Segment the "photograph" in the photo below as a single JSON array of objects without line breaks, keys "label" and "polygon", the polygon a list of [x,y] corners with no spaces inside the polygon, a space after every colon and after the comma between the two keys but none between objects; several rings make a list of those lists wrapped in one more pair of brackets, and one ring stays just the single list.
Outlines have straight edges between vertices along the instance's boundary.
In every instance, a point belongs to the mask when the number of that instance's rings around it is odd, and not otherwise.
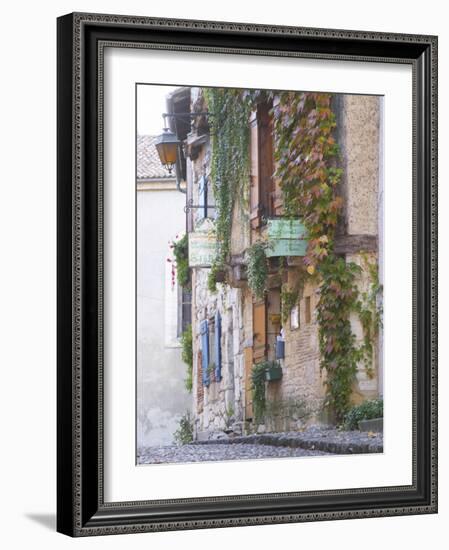
[{"label": "photograph", "polygon": [[396,33],[382,25],[378,31],[299,26],[254,21],[251,12],[246,23],[191,19],[75,12],[58,17],[57,126],[57,318],[57,531],[75,537],[308,522],[434,514],[438,511],[437,476],[437,35],[409,33],[400,19]]},{"label": "photograph", "polygon": [[136,228],[136,464],[140,466],[179,463],[383,453],[383,318],[384,302],[383,281],[384,213],[383,198],[384,98],[379,95],[347,94],[322,91],[249,89],[141,82],[136,84]]}]

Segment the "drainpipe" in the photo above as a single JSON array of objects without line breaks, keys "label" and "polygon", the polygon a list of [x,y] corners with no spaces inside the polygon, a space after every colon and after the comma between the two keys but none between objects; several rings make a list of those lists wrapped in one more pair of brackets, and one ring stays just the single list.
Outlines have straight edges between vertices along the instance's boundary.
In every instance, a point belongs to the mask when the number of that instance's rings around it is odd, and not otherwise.
[{"label": "drainpipe", "polygon": [[[176,157],[175,171],[176,173],[176,187],[179,192],[186,194],[187,190],[181,188],[181,179],[179,174],[181,173],[181,169],[180,162],[179,157],[180,159],[180,155],[179,153]],[[181,146],[179,146],[180,151],[178,152],[181,152]]]}]

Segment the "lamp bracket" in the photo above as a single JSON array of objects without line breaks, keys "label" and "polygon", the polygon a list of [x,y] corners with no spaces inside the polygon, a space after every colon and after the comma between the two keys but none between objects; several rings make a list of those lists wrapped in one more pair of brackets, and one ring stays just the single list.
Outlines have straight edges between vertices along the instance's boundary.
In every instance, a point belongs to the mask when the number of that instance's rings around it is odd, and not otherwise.
[{"label": "lamp bracket", "polygon": [[207,209],[207,210],[211,209],[215,209],[217,207],[214,205],[197,205],[193,204],[193,199],[190,199],[187,203],[184,208],[184,212],[187,213],[191,210],[196,209]]}]

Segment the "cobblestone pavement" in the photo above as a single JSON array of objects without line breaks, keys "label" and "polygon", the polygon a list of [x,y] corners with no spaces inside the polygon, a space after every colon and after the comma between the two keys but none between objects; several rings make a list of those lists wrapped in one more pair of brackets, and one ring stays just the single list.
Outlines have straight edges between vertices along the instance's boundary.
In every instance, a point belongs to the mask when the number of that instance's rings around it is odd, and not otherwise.
[{"label": "cobblestone pavement", "polygon": [[177,445],[147,448],[141,451],[138,457],[138,464],[152,464],[198,462],[225,460],[231,460],[291,457],[302,457],[324,455],[330,454],[325,452],[279,446],[252,444],[235,443],[230,445],[217,444],[199,445],[195,444],[191,445],[175,446]]}]

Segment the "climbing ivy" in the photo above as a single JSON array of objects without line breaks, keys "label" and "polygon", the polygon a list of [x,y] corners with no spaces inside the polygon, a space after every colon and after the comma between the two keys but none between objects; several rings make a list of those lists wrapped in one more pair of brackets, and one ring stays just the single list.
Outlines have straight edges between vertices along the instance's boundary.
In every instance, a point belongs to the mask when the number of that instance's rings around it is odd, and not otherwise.
[{"label": "climbing ivy", "polygon": [[331,253],[320,265],[319,270],[322,280],[320,287],[320,297],[317,307],[317,317],[319,328],[319,341],[321,357],[321,368],[326,369],[327,404],[335,411],[337,421],[341,421],[350,406],[350,399],[358,362],[361,358],[361,353],[351,327],[350,314],[357,309],[358,299],[358,289],[356,283],[356,277],[361,272],[361,268],[353,262],[348,263],[342,258],[338,258]]},{"label": "climbing ivy", "polygon": [[362,359],[368,376],[372,377],[374,374],[372,367],[374,351],[374,343],[378,335],[382,323],[383,307],[382,309],[381,297],[383,288],[379,281],[378,268],[377,262],[366,254],[362,254],[362,269],[368,273],[369,283],[368,289],[359,292],[359,299],[356,308],[363,330],[364,336],[363,343],[361,347]]},{"label": "climbing ivy", "polygon": [[[363,362],[369,378],[374,375],[372,364],[375,342],[381,322],[382,310],[378,303],[381,289],[378,279],[377,263],[366,259],[362,266],[331,254],[319,265],[319,272],[321,276],[320,297],[317,308],[317,318],[319,326],[319,337],[321,357],[321,367],[327,371],[326,385],[328,390],[327,404],[333,407],[337,420],[341,421],[351,405],[350,399],[358,363]],[[358,343],[352,331],[350,317],[351,313],[356,313],[360,320],[364,334],[363,341]],[[368,272],[369,280],[369,290],[362,292],[358,289],[357,279],[364,272]]]},{"label": "climbing ivy", "polygon": [[246,269],[248,281],[248,285],[255,296],[259,299],[263,298],[267,289],[268,271],[268,260],[266,254],[267,243],[260,241],[250,246],[246,251]]},{"label": "climbing ivy", "polygon": [[308,269],[309,274],[313,274],[317,264],[327,256],[332,248],[335,230],[343,203],[342,197],[338,193],[338,186],[343,172],[336,164],[338,149],[333,133],[336,126],[336,119],[331,107],[331,94],[283,92],[278,95],[273,108],[276,172],[283,193],[284,203],[284,216],[292,218],[300,217],[308,232],[308,247],[304,262]]},{"label": "climbing ivy", "polygon": [[192,326],[190,323],[185,330],[181,335],[181,357],[183,361],[187,367],[187,376],[185,380],[185,388],[191,393],[193,386],[193,345]]},{"label": "climbing ivy", "polygon": [[[334,135],[336,120],[332,107],[332,94],[283,92],[276,95],[273,108],[276,172],[283,194],[284,216],[292,218],[300,217],[306,228],[308,244],[304,265],[309,278],[319,276],[319,298],[317,315],[322,368],[326,370],[327,403],[334,410],[337,420],[342,420],[350,405],[350,399],[358,362],[364,361],[367,372],[371,375],[373,346],[382,314],[378,306],[378,297],[381,291],[377,276],[377,266],[368,266],[373,282],[369,292],[360,293],[356,282],[363,269],[354,262],[348,262],[334,253],[335,231],[341,215],[343,200],[338,190],[343,170],[338,166],[339,150]],[[352,331],[350,317],[352,312],[358,313],[364,332],[364,342],[359,346]],[[295,297],[293,291],[286,289],[284,301],[289,308]]]},{"label": "climbing ivy", "polygon": [[262,363],[254,364],[252,368],[251,375],[253,407],[254,417],[255,421],[258,422],[263,418],[266,408],[266,396],[265,392],[266,372],[268,365],[267,361]]},{"label": "climbing ivy", "polygon": [[217,292],[217,273],[218,273],[220,269],[220,265],[217,260],[216,258],[213,263],[209,272],[207,280],[207,284],[209,292],[213,293]]},{"label": "climbing ivy", "polygon": [[211,133],[211,179],[216,208],[217,257],[216,262],[216,270],[227,261],[230,253],[231,230],[234,208],[238,196],[242,206],[246,203],[249,179],[249,127],[248,122],[251,109],[251,99],[238,89],[216,88],[204,88],[203,93],[210,115]]}]

